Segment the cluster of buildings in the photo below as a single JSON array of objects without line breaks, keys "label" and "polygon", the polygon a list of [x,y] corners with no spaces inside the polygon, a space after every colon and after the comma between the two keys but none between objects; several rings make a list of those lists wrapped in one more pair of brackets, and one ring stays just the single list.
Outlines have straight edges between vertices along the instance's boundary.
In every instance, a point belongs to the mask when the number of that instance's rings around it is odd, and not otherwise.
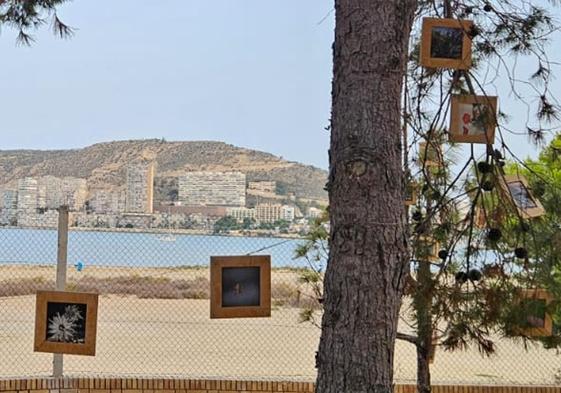
[{"label": "cluster of buildings", "polygon": [[276,194],[277,184],[273,181],[253,181],[248,183],[244,173],[207,171],[188,172],[177,178],[177,194],[173,201],[154,202],[154,183],[156,168],[154,162],[142,162],[127,166],[124,184],[120,187],[97,189],[89,187],[85,179],[49,176],[23,178],[10,186],[0,186],[0,225],[30,227],[56,227],[58,220],[58,208],[63,205],[68,206],[71,213],[71,225],[81,227],[103,227],[167,228],[211,230],[215,222],[228,215],[241,223],[250,222],[256,226],[265,223],[288,222],[298,231],[304,229],[298,226],[307,224],[307,217],[314,217],[321,213],[321,209],[311,208],[305,214],[293,203],[286,203],[295,197],[280,196]]}]

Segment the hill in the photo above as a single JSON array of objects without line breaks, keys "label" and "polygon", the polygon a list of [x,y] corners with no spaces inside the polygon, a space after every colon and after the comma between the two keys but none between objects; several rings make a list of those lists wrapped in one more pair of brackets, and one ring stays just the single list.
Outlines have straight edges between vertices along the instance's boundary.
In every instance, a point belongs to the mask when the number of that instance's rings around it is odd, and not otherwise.
[{"label": "hill", "polygon": [[27,176],[39,177],[49,175],[60,177],[69,176],[88,179],[90,189],[115,188],[123,187],[127,164],[146,159],[152,159],[157,162],[156,187],[156,199],[165,200],[176,192],[177,183],[176,178],[187,171],[203,170],[214,171],[240,171],[246,174],[248,181],[263,180],[275,180],[283,192],[292,192],[302,198],[326,199],[327,195],[323,188],[327,178],[326,171],[310,166],[288,161],[268,153],[238,147],[221,142],[205,141],[171,142],[154,139],[150,140],[136,140],[101,143],[80,149],[43,151],[37,150],[18,150],[0,151],[0,184],[14,184],[17,179]]}]

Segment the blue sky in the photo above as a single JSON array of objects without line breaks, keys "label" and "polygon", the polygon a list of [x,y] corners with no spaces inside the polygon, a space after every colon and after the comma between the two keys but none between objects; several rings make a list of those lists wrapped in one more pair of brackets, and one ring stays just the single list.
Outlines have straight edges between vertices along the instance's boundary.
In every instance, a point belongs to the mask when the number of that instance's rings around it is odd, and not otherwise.
[{"label": "blue sky", "polygon": [[163,137],[169,140],[220,140],[237,145],[266,151],[291,159],[326,168],[329,136],[324,127],[328,125],[330,112],[331,46],[333,35],[333,17],[318,24],[332,9],[332,2],[291,0],[279,1],[247,0],[242,1],[220,0],[189,1],[175,0],[141,1],[137,0],[77,0],[64,7],[60,13],[63,21],[79,29],[72,40],[56,40],[48,29],[36,34],[37,42],[30,48],[15,47],[14,32],[4,29],[0,38],[2,92],[0,99],[3,115],[1,149],[28,148],[44,149],[78,147],[106,140]]},{"label": "blue sky", "polygon": [[[56,40],[47,28],[36,34],[37,41],[31,48],[15,47],[15,32],[4,29],[0,38],[1,105],[3,117],[1,149],[31,148],[36,149],[77,148],[101,141],[163,137],[169,140],[220,140],[236,145],[270,152],[288,159],[327,168],[328,132],[323,129],[329,123],[331,79],[331,48],[334,24],[331,1],[273,0],[199,0],[195,1],[171,0],[146,1],[142,0],[76,0],[60,10],[62,20],[79,29],[72,40]],[[511,128],[522,128],[525,119],[520,106],[505,95],[500,98],[501,109],[512,114]],[[525,137],[509,137],[516,153],[522,156],[534,155],[536,150],[529,146]],[[561,61],[559,34],[552,48],[553,60]],[[554,81],[556,94],[561,97],[561,81]],[[534,67],[529,62],[526,66],[531,73]]]}]

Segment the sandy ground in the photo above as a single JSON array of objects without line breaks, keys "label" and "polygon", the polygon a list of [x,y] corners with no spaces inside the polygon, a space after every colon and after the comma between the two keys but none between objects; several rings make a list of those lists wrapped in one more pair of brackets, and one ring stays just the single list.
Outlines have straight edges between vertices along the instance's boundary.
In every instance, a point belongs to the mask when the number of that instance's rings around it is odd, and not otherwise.
[{"label": "sandy ground", "polygon": [[[309,324],[298,323],[298,308],[274,307],[271,318],[224,320],[209,320],[209,300],[183,299],[179,300],[139,299],[134,296],[104,295],[100,298],[96,357],[65,356],[65,372],[69,375],[91,374],[160,376],[252,379],[311,380],[315,378],[314,358],[319,338],[319,329]],[[433,371],[433,383],[553,384],[561,368],[561,355],[532,346],[525,351],[523,344],[499,339],[497,355],[485,359],[475,349],[453,353],[437,350]],[[52,365],[52,354],[33,353],[34,295],[0,298],[0,377],[12,376],[49,375]],[[416,361],[413,345],[397,341],[395,368],[396,382],[414,382]],[[51,268],[28,267],[22,270],[12,267],[0,271],[0,278],[13,277],[16,270],[24,277],[49,276],[55,271]],[[178,269],[160,269],[157,276],[183,277],[186,273]],[[130,273],[130,269],[100,269],[95,275],[110,275]],[[287,276],[276,276],[272,279],[284,282],[288,278],[294,278],[294,272],[286,272]],[[194,274],[207,275],[207,270],[198,269],[199,273],[190,272],[189,279]],[[70,276],[79,274],[72,270]],[[87,274],[94,274],[94,269]]]}]

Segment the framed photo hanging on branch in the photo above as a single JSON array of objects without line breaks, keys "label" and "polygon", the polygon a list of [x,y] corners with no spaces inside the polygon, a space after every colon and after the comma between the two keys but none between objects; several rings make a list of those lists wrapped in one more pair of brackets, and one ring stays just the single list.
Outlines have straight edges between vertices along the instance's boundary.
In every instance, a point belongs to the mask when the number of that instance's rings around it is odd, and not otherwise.
[{"label": "framed photo hanging on branch", "polygon": [[547,311],[547,307],[553,299],[552,295],[543,289],[527,289],[522,291],[520,304],[526,312],[526,327],[522,331],[523,334],[530,337],[547,337],[552,335],[553,331],[553,321],[551,316]]},{"label": "framed photo hanging on branch", "polygon": [[420,62],[422,66],[429,68],[446,68],[462,70],[468,70],[472,65],[472,53],[470,33],[473,27],[473,22],[468,20],[433,18],[423,18],[421,43],[420,52]]},{"label": "framed photo hanging on branch", "polygon": [[452,95],[451,100],[451,109],[449,139],[450,142],[471,143],[485,144],[490,145],[494,143],[495,134],[495,130],[497,122],[497,97],[491,96],[461,95]]},{"label": "framed photo hanging on branch", "polygon": [[415,257],[420,261],[425,262],[433,262],[439,260],[438,254],[440,246],[439,242],[435,239],[430,236],[422,235],[418,237],[416,248],[415,246],[416,253]]},{"label": "framed photo hanging on branch", "polygon": [[440,167],[444,165],[444,160],[441,145],[437,143],[433,142],[428,142],[424,141],[419,143],[419,166],[423,167],[423,165],[427,167],[435,166]]},{"label": "framed photo hanging on branch", "polygon": [[94,356],[96,349],[98,294],[55,291],[38,291],[36,297],[35,336],[34,352],[44,352]]},{"label": "framed photo hanging on branch", "polygon": [[526,180],[524,176],[517,174],[513,175],[505,175],[500,182],[503,193],[505,197],[512,201],[518,213],[521,217],[526,219],[539,217],[545,214],[545,210],[539,200],[533,196]]},{"label": "framed photo hanging on branch", "polygon": [[417,193],[418,187],[416,183],[412,181],[407,181],[405,184],[405,189],[404,202],[406,206],[411,206],[416,204],[417,202]]},{"label": "framed photo hanging on branch", "polygon": [[212,256],[210,273],[211,279],[210,318],[271,317],[271,256]]}]

